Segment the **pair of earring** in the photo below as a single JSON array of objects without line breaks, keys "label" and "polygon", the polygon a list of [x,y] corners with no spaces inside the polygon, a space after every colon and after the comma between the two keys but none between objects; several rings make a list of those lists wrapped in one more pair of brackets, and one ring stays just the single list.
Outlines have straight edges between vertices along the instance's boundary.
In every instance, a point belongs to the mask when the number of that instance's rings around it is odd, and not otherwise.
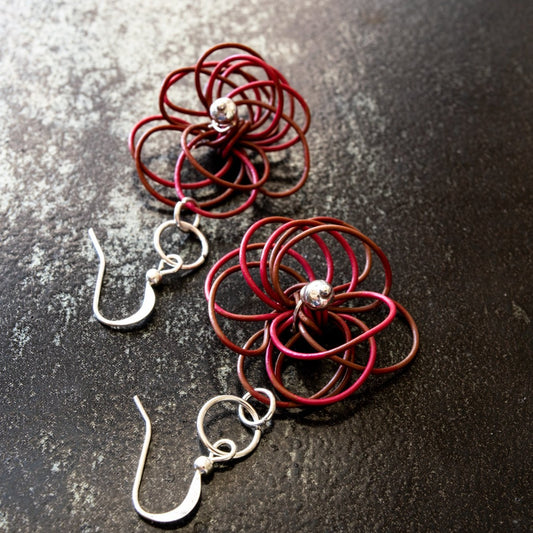
[{"label": "pair of earring", "polygon": [[[346,222],[328,216],[297,220],[279,216],[265,218],[253,224],[244,235],[240,246],[217,261],[206,277],[205,290],[210,321],[220,341],[238,355],[238,374],[245,396],[222,395],[211,399],[199,411],[196,431],[210,455],[199,457],[194,464],[195,474],[185,501],[170,512],[153,514],[139,504],[139,491],[151,437],[151,422],[137,396],[134,400],[145,421],[145,438],[132,492],[133,506],[142,517],[158,523],[177,522],[192,513],[201,493],[201,476],[213,470],[213,464],[243,457],[254,450],[277,408],[298,408],[328,405],[351,396],[372,375],[397,371],[410,363],[418,351],[419,337],[415,322],[406,309],[390,297],[392,278],[390,263],[382,250],[368,237]],[[152,287],[165,275],[204,264],[209,244],[199,228],[200,216],[223,218],[237,214],[251,205],[259,193],[271,196],[291,194],[301,187],[309,172],[309,157],[305,134],[309,125],[309,111],[304,101],[277,70],[267,64],[256,52],[240,44],[218,45],[204,54],[195,66],[175,70],[164,80],[159,99],[161,114],[142,120],[130,135],[130,147],[142,182],[153,196],[174,207],[174,218],[160,225],[154,233],[154,246],[160,257],[159,267],[148,271],[143,306],[131,317],[117,321],[106,320],[98,311],[99,295],[106,261],[92,230],[91,237],[101,259],[93,306],[97,319],[112,327],[131,327],[144,321],[154,307],[155,295]],[[212,444],[206,436],[204,424],[207,411],[220,402],[236,402],[240,421],[254,432],[250,444],[239,451],[234,441],[223,437]],[[143,162],[143,146],[153,134],[166,130],[179,133],[181,148],[171,181],[158,175]],[[304,148],[304,170],[294,186],[275,193],[267,185],[271,177],[267,153],[292,147],[298,142]],[[378,366],[377,336],[389,327],[397,315],[402,315],[411,330],[412,344],[406,355],[397,363]],[[160,242],[161,233],[171,226],[195,235],[202,245],[199,259],[186,265],[179,254],[166,254]],[[318,364],[329,373],[325,386],[306,396],[295,381],[284,376],[288,367],[302,377],[315,372]],[[202,107],[198,110],[178,105],[170,97],[171,88],[191,77]],[[216,151],[221,163],[217,171],[208,170],[193,153],[205,147]],[[253,386],[249,375],[258,361],[269,388]],[[251,329],[244,343],[233,339],[235,322]],[[234,209],[210,211],[243,194],[245,198]],[[239,53],[214,61],[212,55],[233,47]],[[178,198],[174,201],[154,187],[174,187]],[[261,417],[251,403],[252,398],[268,406],[267,413]],[[234,295],[244,293],[243,307],[231,310],[227,306],[236,304]],[[190,123],[176,113],[205,118],[206,122]],[[193,223],[183,220],[184,207],[195,213]],[[186,196],[207,188],[211,198]],[[295,120],[298,110],[305,119],[301,128]],[[185,176],[187,164],[195,177]],[[148,129],[136,140],[142,127]],[[376,290],[376,279],[382,279]]]}]

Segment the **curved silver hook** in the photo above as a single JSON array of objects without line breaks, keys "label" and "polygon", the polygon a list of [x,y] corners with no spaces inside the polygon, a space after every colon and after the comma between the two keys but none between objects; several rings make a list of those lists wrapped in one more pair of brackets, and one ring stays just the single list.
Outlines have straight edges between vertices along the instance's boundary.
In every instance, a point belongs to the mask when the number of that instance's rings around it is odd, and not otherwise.
[{"label": "curved silver hook", "polygon": [[[209,245],[203,233],[198,228],[200,216],[196,215],[192,224],[181,219],[181,211],[183,206],[189,202],[197,203],[194,199],[187,197],[176,204],[173,219],[162,223],[155,230],[153,240],[154,247],[161,258],[157,269],[153,268],[146,271],[146,281],[143,301],[140,309],[129,317],[119,320],[111,320],[104,317],[99,310],[99,302],[106,262],[104,254],[92,228],[89,231],[89,235],[100,260],[97,280],[93,300],[93,311],[95,316],[102,324],[115,328],[132,328],[144,322],[154,309],[156,297],[152,287],[160,282],[163,276],[175,273],[183,269],[184,271],[193,270],[199,267],[204,263],[209,251]],[[185,264],[180,254],[166,254],[160,243],[162,232],[170,227],[176,227],[184,233],[191,233],[199,240],[201,247],[200,255],[195,261]]]},{"label": "curved silver hook", "polygon": [[135,395],[134,400],[145,422],[145,436],[132,490],[132,497],[133,505],[137,513],[144,518],[159,523],[170,523],[178,521],[184,518],[192,512],[196,506],[201,496],[201,480],[202,472],[199,468],[195,469],[195,473],[186,497],[180,505],[170,511],[161,513],[151,513],[143,509],[139,502],[139,490],[142,479],[145,463],[151,439],[151,422],[138,397]]},{"label": "curved silver hook", "polygon": [[141,323],[146,320],[153,310],[155,305],[156,297],[152,285],[155,282],[149,277],[150,270],[147,274],[143,301],[140,309],[135,313],[127,318],[119,320],[111,320],[104,317],[99,310],[99,301],[106,265],[104,253],[100,245],[92,228],[89,231],[89,235],[99,258],[99,267],[93,300],[93,312],[98,321],[105,325],[115,328],[131,328]]},{"label": "curved silver hook", "polygon": [[[144,518],[159,523],[170,523],[179,521],[189,515],[197,505],[201,495],[201,475],[210,473],[213,469],[214,463],[227,461],[244,457],[253,451],[257,446],[261,437],[262,427],[267,425],[271,419],[276,408],[276,401],[273,393],[266,389],[255,389],[265,394],[269,400],[270,404],[268,411],[261,419],[257,412],[246,400],[251,397],[249,392],[242,398],[231,395],[222,395],[212,398],[205,403],[198,414],[197,425],[198,434],[202,442],[210,452],[208,457],[200,456],[194,462],[195,473],[186,497],[180,505],[170,511],[162,513],[151,513],[143,509],[139,502],[139,491],[151,438],[151,422],[138,397],[134,396],[135,403],[145,422],[145,436],[132,490],[132,497],[133,505],[137,513]],[[238,451],[234,440],[223,438],[213,443],[208,440],[203,427],[206,414],[211,407],[222,402],[236,402],[239,406],[239,418],[244,425],[254,430],[254,435],[250,443],[244,448]],[[244,415],[245,409],[252,418],[251,420]]]}]

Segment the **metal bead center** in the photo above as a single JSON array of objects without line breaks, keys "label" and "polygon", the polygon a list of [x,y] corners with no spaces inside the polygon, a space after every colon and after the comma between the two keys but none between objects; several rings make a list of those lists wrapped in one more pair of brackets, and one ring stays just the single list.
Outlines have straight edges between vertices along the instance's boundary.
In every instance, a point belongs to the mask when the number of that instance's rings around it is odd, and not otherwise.
[{"label": "metal bead center", "polygon": [[333,299],[334,294],[332,286],[327,282],[323,280],[314,280],[303,287],[300,292],[301,299],[305,305],[312,309],[316,310],[325,309]]},{"label": "metal bead center", "polygon": [[224,132],[228,130],[237,123],[237,106],[229,97],[222,97],[215,100],[211,105],[209,109],[209,113],[212,120],[211,126],[219,132]]}]

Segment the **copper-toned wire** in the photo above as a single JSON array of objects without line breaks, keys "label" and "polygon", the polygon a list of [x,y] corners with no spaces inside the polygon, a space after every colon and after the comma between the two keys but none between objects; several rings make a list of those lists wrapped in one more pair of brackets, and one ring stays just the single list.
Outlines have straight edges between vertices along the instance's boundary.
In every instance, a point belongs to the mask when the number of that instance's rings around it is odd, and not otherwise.
[{"label": "copper-toned wire", "polygon": [[[142,185],[158,200],[173,207],[178,199],[194,196],[196,203],[190,205],[191,210],[206,217],[223,218],[232,216],[248,208],[260,194],[276,198],[288,196],[299,190],[307,179],[310,167],[309,149],[305,136],[310,124],[310,113],[306,102],[279,71],[264,61],[260,55],[249,47],[234,43],[224,43],[212,47],[203,54],[195,65],[180,68],[168,74],[163,82],[159,96],[160,114],[143,119],[134,128],[129,138],[129,145]],[[163,130],[176,135],[176,147],[182,148],[175,163],[174,176],[163,176],[150,169],[144,157],[144,148],[148,139],[158,136]],[[303,158],[302,170],[287,188],[271,187],[272,175],[269,154],[289,149],[298,143],[302,146]],[[236,104],[239,114],[236,123],[226,131],[221,132],[214,128],[210,119],[210,105],[221,96],[229,98]],[[198,107],[186,107],[173,101],[170,94],[191,78],[197,94]],[[215,171],[208,170],[197,157],[197,148],[208,147],[215,151],[223,164]],[[226,52],[226,56],[218,60],[213,59],[215,54]],[[232,208],[222,207],[232,199]],[[175,195],[165,191],[174,187]]]},{"label": "copper-toned wire", "polygon": [[[288,407],[326,405],[341,400],[354,393],[371,374],[381,374],[398,370],[410,363],[418,351],[419,337],[415,321],[404,307],[389,297],[392,281],[390,264],[383,251],[368,237],[354,227],[342,221],[329,217],[294,220],[284,217],[269,217],[253,224],[243,237],[240,247],[228,253],[213,266],[206,279],[205,290],[211,323],[217,335],[227,347],[239,354],[238,373],[242,386],[261,402],[267,400],[253,388],[246,376],[245,360],[251,357],[263,359],[266,377],[279,395],[279,406]],[[332,367],[332,373],[325,386],[309,396],[290,390],[283,377],[284,365],[291,360],[298,363],[299,368],[318,360],[328,361]],[[396,316],[402,317],[410,328],[413,341],[408,354],[395,364],[380,367],[376,336],[394,322]],[[230,278],[240,282],[263,307],[263,311],[246,313],[229,310],[223,302],[223,287]],[[324,308],[314,309],[301,296],[301,288],[318,277],[331,286],[334,295]],[[227,333],[222,322],[257,324],[257,329],[242,346]],[[268,226],[274,226],[269,237],[254,242],[260,232]],[[361,289],[362,282],[379,284],[377,290]],[[381,274],[372,275],[374,263],[381,267]],[[364,266],[360,268],[358,262],[359,257],[364,257]],[[338,262],[343,259],[339,249],[345,254],[344,265]],[[321,278],[317,266],[326,272]],[[380,284],[374,277],[385,278]],[[241,329],[233,326],[232,334]]]}]

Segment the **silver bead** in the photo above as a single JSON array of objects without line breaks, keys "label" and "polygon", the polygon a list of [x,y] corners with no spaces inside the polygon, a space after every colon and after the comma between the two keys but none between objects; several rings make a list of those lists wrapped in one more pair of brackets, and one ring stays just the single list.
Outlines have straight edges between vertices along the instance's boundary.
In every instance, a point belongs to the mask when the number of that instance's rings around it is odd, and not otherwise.
[{"label": "silver bead", "polygon": [[237,106],[229,97],[222,97],[215,100],[211,105],[209,111],[210,116],[212,119],[212,124],[213,128],[220,132],[224,132],[230,129],[234,125],[236,124],[238,116],[237,113]]},{"label": "silver bead", "polygon": [[160,271],[154,268],[147,270],[146,276],[146,280],[151,284],[149,285],[156,285],[160,283],[163,277]]},{"label": "silver bead", "polygon": [[323,280],[316,280],[307,284],[301,289],[300,294],[303,303],[310,308],[316,310],[325,309],[333,299],[334,294],[332,286],[327,282]]},{"label": "silver bead", "polygon": [[209,474],[213,469],[213,462],[209,457],[205,456],[200,456],[195,460],[194,465],[195,470],[199,470],[201,474]]}]

